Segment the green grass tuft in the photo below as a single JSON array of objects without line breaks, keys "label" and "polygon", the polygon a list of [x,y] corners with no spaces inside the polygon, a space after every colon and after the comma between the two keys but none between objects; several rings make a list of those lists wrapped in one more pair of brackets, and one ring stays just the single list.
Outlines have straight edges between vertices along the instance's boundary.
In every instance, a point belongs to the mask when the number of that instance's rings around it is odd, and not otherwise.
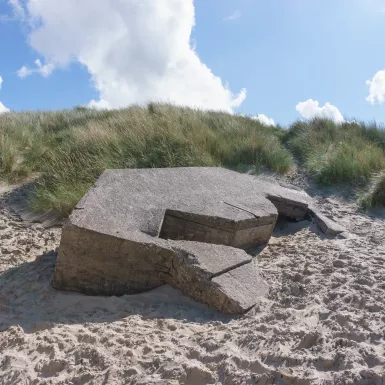
[{"label": "green grass tuft", "polygon": [[362,196],[359,202],[361,207],[365,209],[372,207],[385,207],[385,173],[381,173],[373,178],[371,185],[368,192]]},{"label": "green grass tuft", "polygon": [[364,184],[368,182],[374,173],[384,169],[385,165],[385,132],[374,125],[367,126],[361,123],[346,123],[338,125],[329,120],[321,119],[316,119],[307,123],[297,122],[290,127],[284,139],[291,150],[300,160],[309,173],[314,176],[319,183],[325,185],[344,183]]}]

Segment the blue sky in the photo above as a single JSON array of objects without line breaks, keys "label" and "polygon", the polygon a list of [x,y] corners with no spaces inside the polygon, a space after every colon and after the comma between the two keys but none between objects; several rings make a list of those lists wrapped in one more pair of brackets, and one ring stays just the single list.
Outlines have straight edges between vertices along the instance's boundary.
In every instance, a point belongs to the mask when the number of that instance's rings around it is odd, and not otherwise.
[{"label": "blue sky", "polygon": [[262,114],[285,126],[297,118],[310,118],[318,114],[342,121],[342,117],[368,121],[385,122],[385,53],[382,42],[385,34],[385,2],[381,0],[271,0],[267,1],[245,0],[144,0],[139,4],[133,0],[68,0],[61,2],[54,0],[0,0],[0,74],[2,81],[0,100],[4,106],[12,110],[69,108],[78,105],[113,108],[152,100],[167,101],[204,108],[221,109],[253,115]]}]

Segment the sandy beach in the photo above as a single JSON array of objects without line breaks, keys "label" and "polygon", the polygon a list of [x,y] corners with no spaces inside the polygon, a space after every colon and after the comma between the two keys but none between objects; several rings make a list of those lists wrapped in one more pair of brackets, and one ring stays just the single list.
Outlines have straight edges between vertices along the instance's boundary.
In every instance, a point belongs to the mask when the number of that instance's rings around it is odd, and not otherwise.
[{"label": "sandy beach", "polygon": [[139,295],[105,298],[55,291],[50,285],[60,238],[60,228],[45,229],[41,225],[25,223],[13,214],[7,203],[10,192],[2,188],[0,205],[0,384],[260,384],[385,384],[385,222],[379,217],[359,214],[353,204],[346,204],[335,198],[315,198],[323,213],[332,217],[348,230],[348,237],[333,238],[323,235],[312,222],[278,223],[273,238],[256,259],[270,290],[266,298],[261,299],[254,310],[242,317],[231,317],[220,314],[183,296],[178,290],[166,286]]}]

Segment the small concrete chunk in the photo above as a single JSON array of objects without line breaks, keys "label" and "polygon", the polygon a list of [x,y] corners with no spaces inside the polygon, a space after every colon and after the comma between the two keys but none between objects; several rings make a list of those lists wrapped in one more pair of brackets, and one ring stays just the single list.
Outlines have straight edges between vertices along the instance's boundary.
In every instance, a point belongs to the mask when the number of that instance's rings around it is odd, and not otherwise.
[{"label": "small concrete chunk", "polygon": [[259,278],[259,273],[254,263],[249,263],[212,279],[212,283],[215,285],[212,291],[212,302],[213,306],[223,312],[240,313],[244,313],[254,306],[258,297],[263,296],[267,293],[268,288],[265,282]]},{"label": "small concrete chunk", "polygon": [[[266,286],[258,271],[252,268],[252,257],[242,250],[229,247],[192,242],[182,242],[178,245],[172,248],[177,251],[170,274],[167,279],[167,283],[180,289],[183,293],[200,302],[215,308],[220,311],[225,313],[236,314],[243,313],[244,309],[239,305],[239,293],[226,292],[225,288],[234,285],[232,276],[228,273],[235,271],[242,266],[249,266],[248,271],[252,269],[252,274],[250,273],[254,285],[261,288]],[[243,301],[252,307],[255,303],[257,296],[252,296],[247,300]],[[239,282],[246,297],[249,284],[248,282]],[[220,277],[223,277],[220,286],[215,280]]]},{"label": "small concrete chunk", "polygon": [[[243,250],[231,247],[219,245],[207,244],[198,242],[174,241],[169,241],[169,245],[176,254],[172,270],[174,275],[183,276],[183,269],[189,269],[188,275],[193,275],[203,277],[207,279],[217,276],[237,267],[252,262],[252,257]],[[180,279],[187,279],[190,278],[186,276]],[[196,269],[196,273],[191,272]]]},{"label": "small concrete chunk", "polygon": [[335,236],[340,234],[346,232],[346,229],[339,225],[337,223],[323,215],[314,205],[313,205],[309,207],[309,213],[314,217],[314,221],[317,226],[321,229],[321,231],[328,235],[333,236]]}]

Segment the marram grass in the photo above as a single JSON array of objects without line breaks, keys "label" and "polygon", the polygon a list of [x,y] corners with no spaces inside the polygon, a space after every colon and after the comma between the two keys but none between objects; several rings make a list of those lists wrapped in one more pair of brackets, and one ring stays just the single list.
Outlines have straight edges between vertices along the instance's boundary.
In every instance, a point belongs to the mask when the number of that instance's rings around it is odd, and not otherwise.
[{"label": "marram grass", "polygon": [[385,132],[374,124],[368,126],[362,123],[352,123],[336,124],[331,121],[323,119],[316,119],[307,123],[303,122],[297,122],[293,124],[286,134],[285,139],[288,147],[301,162],[303,167],[322,185],[329,185],[342,183],[347,184],[364,184],[368,183],[373,174],[385,168]]},{"label": "marram grass", "polygon": [[36,189],[30,203],[33,209],[40,211],[53,210],[67,214],[106,168],[133,168],[199,166],[222,166],[230,168],[238,168],[243,165],[253,165],[258,169],[262,166],[278,173],[285,173],[292,167],[293,161],[291,153],[280,142],[283,132],[281,128],[267,127],[250,118],[221,112],[204,111],[158,104],[151,104],[147,107],[132,106],[131,108],[109,111],[97,111],[83,108],[54,112],[36,112],[8,113],[0,116],[0,177],[12,181],[22,180],[35,172],[41,175],[36,184]]},{"label": "marram grass", "polygon": [[220,166],[237,169],[252,165],[258,170],[263,167],[282,175],[292,169],[294,157],[304,169],[322,185],[343,184],[366,186],[370,191],[366,196],[365,205],[385,205],[383,198],[385,187],[384,177],[376,179],[377,183],[371,183],[372,177],[385,169],[385,131],[375,124],[353,123],[336,124],[326,119],[317,119],[307,122],[296,121],[288,130],[277,127],[267,127],[252,118],[220,112],[203,111],[164,104],[151,103],[146,107],[133,106],[125,109],[106,111],[97,111],[85,108],[52,112],[35,112],[7,113],[0,116],[0,178],[13,182],[20,181],[32,175],[40,175],[36,182],[36,188],[30,202],[32,208],[38,211],[55,211],[68,214],[83,195],[106,168],[180,167],[185,166]]}]

